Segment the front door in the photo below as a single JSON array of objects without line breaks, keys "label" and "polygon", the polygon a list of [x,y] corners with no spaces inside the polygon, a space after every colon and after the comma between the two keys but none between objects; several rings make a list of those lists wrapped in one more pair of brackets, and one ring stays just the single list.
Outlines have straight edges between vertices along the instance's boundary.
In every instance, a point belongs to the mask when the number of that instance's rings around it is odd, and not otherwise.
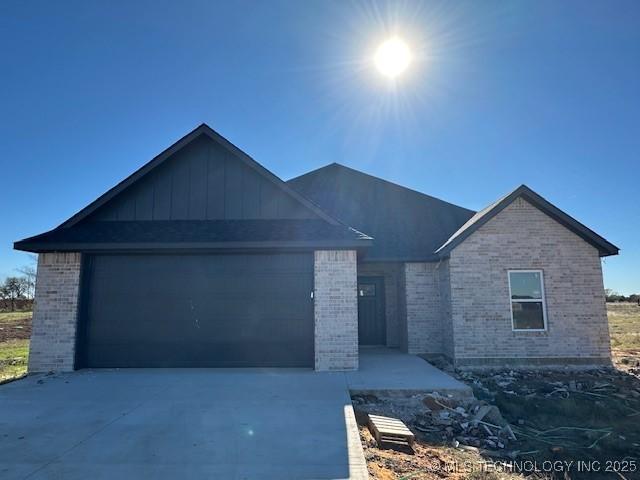
[{"label": "front door", "polygon": [[386,345],[386,327],[384,297],[384,281],[383,277],[358,277],[358,323],[359,345]]}]

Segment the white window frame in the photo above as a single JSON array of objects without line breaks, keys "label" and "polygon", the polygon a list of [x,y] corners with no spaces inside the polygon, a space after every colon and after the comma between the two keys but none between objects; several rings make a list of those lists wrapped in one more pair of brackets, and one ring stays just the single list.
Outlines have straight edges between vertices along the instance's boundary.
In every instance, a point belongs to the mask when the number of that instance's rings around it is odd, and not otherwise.
[{"label": "white window frame", "polygon": [[[540,269],[508,269],[509,298],[510,310],[511,314],[512,328],[513,332],[547,332],[547,313],[544,282],[544,272]],[[525,303],[542,303],[543,323],[543,329],[519,329],[515,327],[513,312],[513,301]],[[513,300],[511,288],[511,273],[539,273],[540,277],[541,295],[541,299],[519,299]]]}]

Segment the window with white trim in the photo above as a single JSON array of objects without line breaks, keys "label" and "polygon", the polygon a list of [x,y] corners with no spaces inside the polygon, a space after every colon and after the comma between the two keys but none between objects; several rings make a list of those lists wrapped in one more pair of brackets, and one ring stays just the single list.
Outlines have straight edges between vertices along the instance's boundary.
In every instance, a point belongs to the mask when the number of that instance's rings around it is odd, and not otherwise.
[{"label": "window with white trim", "polygon": [[541,331],[546,329],[546,308],[544,296],[544,287],[543,274],[542,270],[511,270],[508,272],[512,319],[512,326],[513,330]]}]

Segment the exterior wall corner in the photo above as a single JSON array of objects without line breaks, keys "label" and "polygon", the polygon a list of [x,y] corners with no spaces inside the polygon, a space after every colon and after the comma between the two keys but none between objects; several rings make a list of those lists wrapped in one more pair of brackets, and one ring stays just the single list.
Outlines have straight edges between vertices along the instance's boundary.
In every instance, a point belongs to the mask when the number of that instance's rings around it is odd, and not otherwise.
[{"label": "exterior wall corner", "polygon": [[76,252],[66,253],[55,252],[39,254],[38,265],[28,367],[29,373],[56,371],[70,371],[74,369],[78,299],[80,282],[81,254]]}]

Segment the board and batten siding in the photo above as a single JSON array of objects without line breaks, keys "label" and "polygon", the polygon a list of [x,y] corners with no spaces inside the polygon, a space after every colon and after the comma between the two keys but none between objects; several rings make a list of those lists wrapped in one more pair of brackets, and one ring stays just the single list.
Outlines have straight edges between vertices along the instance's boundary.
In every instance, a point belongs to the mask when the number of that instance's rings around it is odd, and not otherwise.
[{"label": "board and batten siding", "polygon": [[295,219],[318,219],[314,213],[223,147],[207,137],[202,136],[178,152],[144,178],[98,209],[88,220],[93,221],[169,220],[212,220]]}]

